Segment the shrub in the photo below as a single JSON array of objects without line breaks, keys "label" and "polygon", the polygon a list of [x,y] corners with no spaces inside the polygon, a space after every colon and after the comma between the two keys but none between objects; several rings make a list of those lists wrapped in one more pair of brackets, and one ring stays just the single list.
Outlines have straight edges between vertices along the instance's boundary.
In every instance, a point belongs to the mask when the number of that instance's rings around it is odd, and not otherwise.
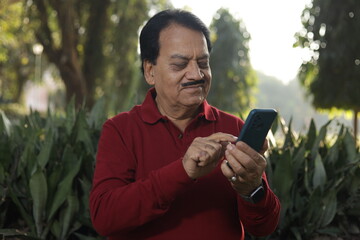
[{"label": "shrub", "polygon": [[[12,124],[2,112],[0,115],[0,234],[7,238],[40,239],[70,239],[91,240],[100,239],[92,227],[88,210],[88,201],[95,160],[96,149],[102,125],[106,117],[103,99],[88,113],[83,107],[76,111],[73,103],[68,106],[64,116],[56,116],[49,112],[44,116],[34,112]],[[360,213],[360,155],[353,138],[346,127],[342,125],[335,125],[336,135],[328,132],[334,122],[329,122],[317,131],[314,121],[306,134],[297,136],[291,129],[291,120],[287,127],[279,118],[272,130],[276,136],[276,141],[272,139],[267,158],[269,162],[267,172],[271,186],[280,199],[282,207],[280,224],[276,232],[265,239],[311,239],[317,235],[348,236],[359,235]]]},{"label": "shrub", "polygon": [[[291,130],[291,120],[288,126],[279,121],[272,127],[275,134],[283,136],[282,140],[279,136],[276,142],[272,140],[272,145],[268,158],[269,163],[268,173],[274,191],[280,199],[282,207],[280,224],[278,230],[271,238],[288,239],[310,239],[317,235],[323,235],[349,237],[360,234],[359,228],[360,222],[360,155],[353,137],[345,126],[331,120],[317,131],[315,124],[312,120],[307,135],[297,135]],[[330,129],[333,133],[329,134]]]},{"label": "shrub", "polygon": [[55,116],[48,112],[45,118],[37,112],[33,112],[16,124],[11,124],[2,112],[0,120],[0,189],[1,193],[0,212],[0,235],[33,239],[98,239],[97,235],[91,225],[88,209],[88,198],[91,185],[96,148],[102,124],[106,116],[103,111],[104,103],[101,99],[88,115],[83,107],[76,112],[73,102],[68,106],[64,117]]}]

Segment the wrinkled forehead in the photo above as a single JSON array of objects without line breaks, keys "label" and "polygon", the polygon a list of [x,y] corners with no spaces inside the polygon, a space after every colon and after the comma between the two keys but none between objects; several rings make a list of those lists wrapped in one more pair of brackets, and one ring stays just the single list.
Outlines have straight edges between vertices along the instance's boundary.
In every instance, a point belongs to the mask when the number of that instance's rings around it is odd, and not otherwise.
[{"label": "wrinkled forehead", "polygon": [[178,51],[184,51],[178,54],[186,54],[187,51],[195,51],[202,55],[207,54],[208,56],[208,48],[205,36],[203,34],[201,31],[194,30],[188,27],[184,26],[174,23],[164,29],[160,32],[159,41],[159,53],[164,50],[172,52],[175,54]]}]

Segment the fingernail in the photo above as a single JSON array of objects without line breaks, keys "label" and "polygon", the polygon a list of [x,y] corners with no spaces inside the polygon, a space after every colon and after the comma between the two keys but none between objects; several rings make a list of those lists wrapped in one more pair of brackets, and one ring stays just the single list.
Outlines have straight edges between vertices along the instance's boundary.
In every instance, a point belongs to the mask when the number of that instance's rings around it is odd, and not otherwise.
[{"label": "fingernail", "polygon": [[232,150],[234,148],[233,143],[232,145],[231,143],[227,145],[227,149],[230,150]]}]

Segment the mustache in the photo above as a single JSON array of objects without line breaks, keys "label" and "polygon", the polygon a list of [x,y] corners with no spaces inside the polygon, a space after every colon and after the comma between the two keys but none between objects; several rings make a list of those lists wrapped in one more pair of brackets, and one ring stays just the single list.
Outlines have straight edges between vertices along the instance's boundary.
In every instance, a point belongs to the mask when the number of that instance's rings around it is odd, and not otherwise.
[{"label": "mustache", "polygon": [[182,87],[193,86],[191,85],[204,84],[205,82],[206,81],[202,79],[200,80],[192,81],[184,83],[181,84]]}]

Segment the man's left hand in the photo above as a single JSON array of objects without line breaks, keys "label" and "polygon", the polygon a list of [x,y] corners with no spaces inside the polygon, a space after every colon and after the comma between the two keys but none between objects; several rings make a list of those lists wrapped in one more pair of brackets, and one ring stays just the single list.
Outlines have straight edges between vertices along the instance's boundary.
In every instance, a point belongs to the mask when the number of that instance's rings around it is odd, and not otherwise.
[{"label": "man's left hand", "polygon": [[230,181],[233,187],[240,195],[244,195],[246,196],[250,195],[252,191],[261,185],[262,179],[262,175],[265,170],[267,164],[266,160],[263,155],[263,154],[268,148],[267,140],[266,140],[260,153],[257,152],[242,141],[236,142],[236,144],[228,144],[225,152],[225,156],[226,160],[224,160],[221,166],[221,169],[223,173]]}]

